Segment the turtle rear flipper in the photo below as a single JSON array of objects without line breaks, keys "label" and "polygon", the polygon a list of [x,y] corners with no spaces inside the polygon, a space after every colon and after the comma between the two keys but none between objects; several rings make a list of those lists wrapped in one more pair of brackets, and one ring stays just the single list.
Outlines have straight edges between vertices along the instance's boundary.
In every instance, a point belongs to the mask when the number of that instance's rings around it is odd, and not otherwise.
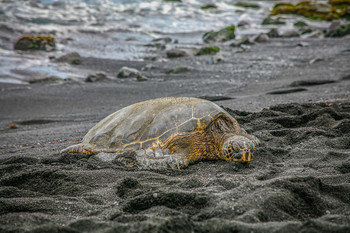
[{"label": "turtle rear flipper", "polygon": [[189,159],[185,156],[180,154],[174,153],[176,154],[168,154],[168,149],[162,151],[158,148],[157,147],[154,151],[150,148],[146,150],[146,151],[142,149],[135,152],[137,153],[136,159],[140,167],[140,168],[145,169],[156,169],[154,170],[170,168],[175,169],[179,169],[187,167],[189,164]]},{"label": "turtle rear flipper", "polygon": [[75,144],[77,145],[73,145],[66,148],[60,151],[60,153],[76,153],[85,154],[90,155],[88,154],[93,154],[92,152],[88,151],[83,148],[82,144]]}]

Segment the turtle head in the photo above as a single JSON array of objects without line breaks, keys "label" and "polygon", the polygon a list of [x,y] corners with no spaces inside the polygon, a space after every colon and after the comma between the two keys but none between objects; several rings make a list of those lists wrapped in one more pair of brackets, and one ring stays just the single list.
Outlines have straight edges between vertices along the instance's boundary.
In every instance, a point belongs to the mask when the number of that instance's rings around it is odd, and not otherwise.
[{"label": "turtle head", "polygon": [[237,162],[246,163],[250,162],[253,160],[252,156],[256,143],[250,139],[246,137],[242,136],[232,136],[225,141],[222,150],[222,158],[227,161],[233,161]]}]

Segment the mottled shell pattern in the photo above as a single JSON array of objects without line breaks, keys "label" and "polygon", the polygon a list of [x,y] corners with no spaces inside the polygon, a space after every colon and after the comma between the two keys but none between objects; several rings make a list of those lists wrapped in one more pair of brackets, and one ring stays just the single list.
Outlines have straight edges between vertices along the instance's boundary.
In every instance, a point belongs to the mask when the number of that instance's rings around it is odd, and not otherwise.
[{"label": "mottled shell pattern", "polygon": [[141,149],[146,149],[152,146],[157,146],[161,147],[165,141],[179,134],[189,134],[195,132],[202,132],[215,116],[221,113],[225,114],[235,122],[237,121],[230,116],[227,112],[217,105],[209,101],[197,98],[187,97],[165,97],[146,101],[134,104],[124,108],[106,117],[93,127],[84,137],[82,145],[84,149],[94,153],[103,152],[115,152],[120,153],[126,151],[133,151]]}]

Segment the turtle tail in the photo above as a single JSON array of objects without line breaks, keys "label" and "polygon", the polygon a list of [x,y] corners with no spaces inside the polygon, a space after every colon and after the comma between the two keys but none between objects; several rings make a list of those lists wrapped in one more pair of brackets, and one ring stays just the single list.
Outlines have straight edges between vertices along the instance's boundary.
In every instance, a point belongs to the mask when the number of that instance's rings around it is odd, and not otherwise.
[{"label": "turtle tail", "polygon": [[74,153],[87,154],[87,155],[94,154],[92,152],[88,151],[83,148],[82,144],[75,144],[77,145],[73,145],[66,148],[60,151],[60,153]]}]

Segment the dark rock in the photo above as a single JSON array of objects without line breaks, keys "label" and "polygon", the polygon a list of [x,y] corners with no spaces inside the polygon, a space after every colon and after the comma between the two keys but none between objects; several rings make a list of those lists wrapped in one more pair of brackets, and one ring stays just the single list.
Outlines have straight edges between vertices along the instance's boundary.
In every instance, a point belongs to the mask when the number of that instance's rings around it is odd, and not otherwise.
[{"label": "dark rock", "polygon": [[267,34],[270,38],[276,38],[280,37],[278,30],[276,28],[272,28]]},{"label": "dark rock", "polygon": [[262,25],[284,25],[287,23],[284,21],[282,21],[281,17],[274,18],[272,17],[268,17],[264,19],[262,23]]},{"label": "dark rock", "polygon": [[264,33],[261,33],[257,35],[258,36],[253,37],[253,41],[256,42],[260,43],[267,42],[269,40],[269,36],[268,35]]},{"label": "dark rock", "polygon": [[234,39],[235,37],[235,27],[236,26],[232,25],[218,31],[212,31],[208,32],[203,35],[203,41],[207,43],[218,42],[223,42]]},{"label": "dark rock", "polygon": [[66,38],[60,41],[61,44],[66,44],[64,45],[71,43],[73,40],[74,42],[74,39],[70,37],[69,37],[67,38]]},{"label": "dark rock", "polygon": [[[350,35],[350,23],[346,24],[342,24],[337,26],[333,25],[333,26],[331,25],[327,33],[326,34],[327,37],[343,37],[349,35]],[[335,27],[336,28],[334,30],[333,27]]]},{"label": "dark rock", "polygon": [[47,36],[30,36],[26,35],[28,36],[23,36],[18,39],[14,45],[14,49],[17,50],[38,50],[51,51],[55,50],[56,45],[55,40],[53,37]]},{"label": "dark rock", "polygon": [[313,32],[313,29],[309,27],[302,27],[304,28],[300,28],[299,31],[301,35],[308,34]]},{"label": "dark rock", "polygon": [[299,47],[307,47],[311,44],[304,42],[300,42],[296,45]]},{"label": "dark rock", "polygon": [[136,77],[141,74],[140,73],[137,69],[126,67],[122,67],[118,73],[117,77],[120,78],[129,78]]},{"label": "dark rock", "polygon": [[171,43],[172,41],[173,40],[169,37],[165,37],[163,38],[159,38],[153,39],[153,42],[162,42],[168,44],[166,43]]},{"label": "dark rock", "polygon": [[193,68],[185,66],[179,66],[167,72],[169,74],[175,74],[188,72],[193,70]]},{"label": "dark rock", "polygon": [[247,21],[245,20],[244,20],[240,20],[237,25],[239,27],[241,27],[246,26],[251,24]]},{"label": "dark rock", "polygon": [[250,8],[259,9],[260,7],[260,5],[255,3],[249,2],[238,2],[233,5],[235,5],[241,7]]},{"label": "dark rock", "polygon": [[254,44],[254,43],[249,37],[244,35],[244,36],[241,37],[241,39],[232,41],[230,41],[230,46],[233,47],[240,47],[242,45],[247,45]]},{"label": "dark rock", "polygon": [[55,59],[54,61],[57,62],[61,62],[70,64],[75,65],[81,64],[82,62],[80,54],[76,52],[72,52]]},{"label": "dark rock", "polygon": [[202,5],[201,8],[202,9],[206,10],[209,9],[217,9],[217,5],[213,4],[204,4],[206,5]]},{"label": "dark rock", "polygon": [[309,25],[303,21],[298,21],[294,23],[295,28],[296,27],[300,27],[298,28],[302,27],[306,27]]},{"label": "dark rock", "polygon": [[157,49],[162,49],[162,50],[166,49],[166,45],[172,42],[173,40],[169,37],[166,37],[162,38],[158,38],[153,40],[153,46],[151,45],[148,46],[159,48]]},{"label": "dark rock", "polygon": [[90,74],[85,80],[85,82],[94,82],[107,81],[108,79],[106,74],[102,73],[97,73],[95,74]]},{"label": "dark rock", "polygon": [[184,50],[178,49],[172,49],[166,52],[168,58],[174,58],[183,57],[188,55]]},{"label": "dark rock", "polygon": [[215,54],[219,52],[220,50],[220,48],[216,46],[209,46],[205,47],[202,47],[196,55],[198,56],[205,55]]},{"label": "dark rock", "polygon": [[327,30],[325,34],[327,36],[331,36],[329,35],[333,34],[337,27],[339,27],[341,24],[342,23],[338,20],[334,20],[336,21],[332,21],[332,22]]},{"label": "dark rock", "polygon": [[341,80],[350,80],[350,74],[348,75],[346,75],[341,78]]},{"label": "dark rock", "polygon": [[296,37],[300,37],[300,35],[298,31],[294,30],[288,30],[281,34],[281,37],[288,38]]}]

